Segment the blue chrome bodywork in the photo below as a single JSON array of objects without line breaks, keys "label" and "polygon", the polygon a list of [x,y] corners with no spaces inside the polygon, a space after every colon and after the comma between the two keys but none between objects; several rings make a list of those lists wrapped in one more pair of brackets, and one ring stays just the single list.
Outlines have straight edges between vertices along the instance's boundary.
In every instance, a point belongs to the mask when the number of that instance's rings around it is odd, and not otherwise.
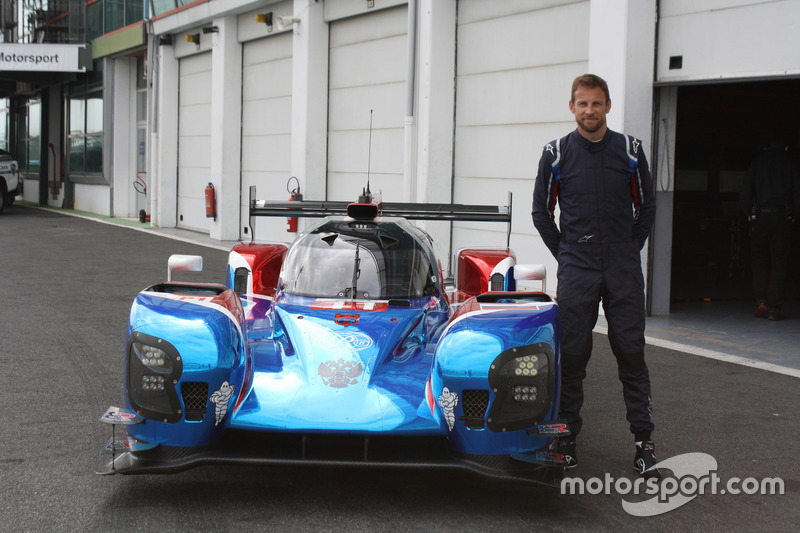
[{"label": "blue chrome bodywork", "polygon": [[[271,436],[428,437],[445,442],[455,460],[485,462],[484,458],[508,458],[548,449],[554,440],[530,429],[557,419],[559,376],[558,307],[543,293],[490,293],[460,302],[457,309],[448,300],[429,236],[402,219],[378,219],[367,225],[344,218],[327,218],[300,235],[286,254],[274,294],[254,293],[260,266],[233,248],[225,285],[166,283],[144,289],[134,300],[128,324],[125,363],[125,405],[144,421],[126,426],[130,436],[151,448],[141,452],[126,452],[127,460],[113,459],[106,474],[177,470],[212,459],[235,462],[236,454],[225,448],[228,434],[260,435],[267,443]],[[177,463],[163,452],[184,450],[193,459]]]}]

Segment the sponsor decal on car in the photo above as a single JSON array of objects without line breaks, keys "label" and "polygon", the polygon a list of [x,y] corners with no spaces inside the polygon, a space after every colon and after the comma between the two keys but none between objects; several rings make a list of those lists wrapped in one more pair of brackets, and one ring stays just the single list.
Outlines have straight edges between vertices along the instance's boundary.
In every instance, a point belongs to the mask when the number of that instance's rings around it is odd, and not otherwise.
[{"label": "sponsor decal on car", "polygon": [[331,360],[320,364],[318,368],[318,374],[322,379],[324,384],[333,388],[344,388],[358,383],[358,379],[363,373],[363,367],[361,363],[354,361],[346,361],[341,358],[336,361]]},{"label": "sponsor decal on car", "polygon": [[438,398],[437,404],[441,407],[450,431],[453,430],[455,423],[455,408],[458,403],[458,394],[450,391],[448,387],[444,387],[441,394]]},{"label": "sponsor decal on car", "polygon": [[220,424],[227,412],[229,403],[235,391],[235,385],[231,385],[226,381],[224,381],[218,390],[213,393],[210,398],[210,402],[215,404],[215,426]]},{"label": "sponsor decal on car", "polygon": [[370,301],[322,299],[316,299],[311,306],[311,310],[336,310],[359,311],[366,311],[385,312],[388,308],[388,301]]}]

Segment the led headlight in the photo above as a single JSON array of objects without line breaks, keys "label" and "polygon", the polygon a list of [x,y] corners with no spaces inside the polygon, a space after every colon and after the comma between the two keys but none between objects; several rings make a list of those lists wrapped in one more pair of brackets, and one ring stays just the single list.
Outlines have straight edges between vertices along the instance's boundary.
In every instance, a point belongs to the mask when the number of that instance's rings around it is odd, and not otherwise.
[{"label": "led headlight", "polygon": [[517,376],[535,376],[538,372],[538,365],[539,359],[538,355],[525,355],[527,356],[518,357],[513,360],[514,370],[514,374]]},{"label": "led headlight", "polygon": [[517,385],[513,387],[513,397],[515,401],[522,402],[535,402],[538,397],[538,387],[534,384],[529,385]]},{"label": "led headlight", "polygon": [[487,427],[494,431],[513,431],[527,428],[541,421],[551,407],[554,383],[553,366],[553,351],[548,343],[537,343],[509,349],[502,353],[492,362],[489,373],[489,383],[496,396],[487,417]]},{"label": "led headlight", "polygon": [[127,387],[128,397],[132,407],[140,414],[148,418],[166,422],[176,422],[180,420],[182,412],[175,387],[182,373],[182,360],[177,350],[168,341],[138,332],[133,332],[129,339],[127,355]]},{"label": "led headlight", "polygon": [[143,363],[150,368],[157,371],[163,370],[167,371],[171,370],[171,361],[168,357],[165,351],[159,348],[140,343],[133,343],[137,349],[138,354],[141,358]]}]

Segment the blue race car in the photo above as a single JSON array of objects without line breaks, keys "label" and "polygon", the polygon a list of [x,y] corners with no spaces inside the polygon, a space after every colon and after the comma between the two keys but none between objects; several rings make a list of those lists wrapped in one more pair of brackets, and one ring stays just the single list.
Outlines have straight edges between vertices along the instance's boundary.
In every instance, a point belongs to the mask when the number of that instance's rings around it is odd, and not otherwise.
[{"label": "blue race car", "polygon": [[[554,447],[555,438],[570,434],[565,424],[557,419],[560,376],[558,308],[545,291],[543,266],[517,264],[510,248],[460,250],[453,287],[445,282],[429,236],[409,219],[510,221],[510,207],[437,204],[371,204],[368,197],[351,205],[335,202],[258,202],[251,191],[250,216],[309,216],[326,217],[300,234],[292,244],[238,243],[229,254],[226,285],[169,281],[148,287],[137,295],[130,313],[124,362],[125,408],[110,407],[100,420],[114,425],[112,439],[104,450],[112,455],[99,474],[169,473],[204,464],[237,464],[466,468],[485,475],[556,484],[566,464]],[[172,256],[168,270],[202,270],[201,256]],[[523,292],[515,289],[524,283],[540,284],[541,290]]]}]

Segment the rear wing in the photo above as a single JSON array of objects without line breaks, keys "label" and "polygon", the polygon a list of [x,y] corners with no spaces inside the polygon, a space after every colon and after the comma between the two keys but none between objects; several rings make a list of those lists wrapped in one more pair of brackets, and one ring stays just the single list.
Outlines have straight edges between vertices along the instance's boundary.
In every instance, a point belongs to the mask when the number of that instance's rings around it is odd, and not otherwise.
[{"label": "rear wing", "polygon": [[[493,205],[444,204],[436,203],[406,203],[384,202],[380,203],[380,216],[400,217],[410,220],[502,222],[507,224],[507,241],[510,241],[512,204],[512,192],[509,193],[507,206]],[[255,217],[265,216],[308,217],[347,216],[347,207],[354,202],[336,201],[272,201],[256,199],[256,187],[252,185],[249,189],[249,227],[251,234],[251,241],[255,241]]]}]

